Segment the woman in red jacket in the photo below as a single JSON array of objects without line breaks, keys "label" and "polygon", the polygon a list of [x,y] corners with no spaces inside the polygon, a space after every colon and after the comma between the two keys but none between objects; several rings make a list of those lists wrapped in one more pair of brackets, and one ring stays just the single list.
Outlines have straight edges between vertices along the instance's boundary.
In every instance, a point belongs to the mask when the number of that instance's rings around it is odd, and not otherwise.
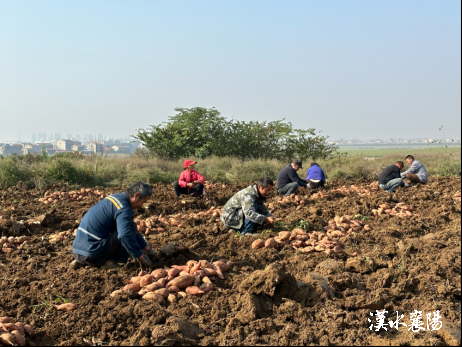
[{"label": "woman in red jacket", "polygon": [[181,195],[189,195],[195,197],[203,195],[204,186],[205,182],[205,178],[196,171],[195,170],[194,165],[198,163],[187,159],[184,164],[185,171],[181,175],[179,180],[173,184],[175,192],[178,198]]}]

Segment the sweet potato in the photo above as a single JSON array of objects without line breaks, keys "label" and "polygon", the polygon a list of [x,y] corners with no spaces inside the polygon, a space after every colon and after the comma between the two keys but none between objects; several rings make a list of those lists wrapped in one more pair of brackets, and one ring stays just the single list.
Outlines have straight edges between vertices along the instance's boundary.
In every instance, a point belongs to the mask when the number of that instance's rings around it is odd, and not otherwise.
[{"label": "sweet potato", "polygon": [[129,281],[125,281],[126,284],[140,284],[140,283],[142,279],[142,277],[141,277],[135,276],[137,277],[132,277]]},{"label": "sweet potato", "polygon": [[202,278],[202,282],[205,283],[212,283],[212,282],[209,277],[206,276]]},{"label": "sweet potato", "polygon": [[[213,264],[213,269],[216,273],[218,277],[218,278],[223,279],[224,279],[224,276],[222,271],[220,267],[221,266],[219,266],[215,264]],[[223,264],[227,266],[226,264],[222,263]],[[207,275],[206,277],[208,277]]]},{"label": "sweet potato", "polygon": [[76,305],[72,303],[65,303],[67,304],[57,305],[54,306],[56,310],[61,311],[72,311],[76,309]]},{"label": "sweet potato", "polygon": [[333,250],[334,250],[335,253],[340,253],[341,251],[341,247],[339,246],[335,246]]},{"label": "sweet potato", "polygon": [[12,322],[13,318],[9,317],[0,317],[0,323],[3,323],[4,324]]},{"label": "sweet potato", "polygon": [[0,343],[6,346],[10,346],[9,345],[13,346],[15,345],[15,341],[14,336],[10,333],[2,333],[0,336]]},{"label": "sweet potato", "polygon": [[25,337],[21,332],[17,331],[13,331],[11,334],[14,338],[15,344],[18,346],[24,346],[26,345],[26,341]]},{"label": "sweet potato", "polygon": [[21,333],[22,334],[24,335],[25,333],[25,327],[24,329],[25,325],[23,323],[19,322],[15,323],[16,326]]},{"label": "sweet potato", "polygon": [[288,231],[283,231],[279,233],[279,237],[280,237],[282,241],[288,241],[291,235],[292,234]]},{"label": "sweet potato", "polygon": [[[205,274],[205,276],[211,277],[218,275],[217,274],[216,270],[210,269],[205,268],[207,269],[202,269],[197,272],[200,272]],[[200,276],[203,277],[204,277],[204,276]]]},{"label": "sweet potato", "polygon": [[151,292],[144,288],[142,289],[138,292],[138,294],[139,296],[143,296],[149,292]]},{"label": "sweet potato", "polygon": [[182,298],[186,298],[188,296],[185,292],[181,292],[181,290],[178,294],[179,299],[181,297]]},{"label": "sweet potato", "polygon": [[191,275],[189,272],[185,271],[181,271],[179,275],[180,276],[187,276]]},{"label": "sweet potato", "polygon": [[6,324],[2,324],[1,327],[3,330],[8,331],[20,330],[20,328],[13,323],[4,323]]},{"label": "sweet potato", "polygon": [[122,290],[117,290],[113,292],[110,294],[110,297],[114,297],[120,294],[121,292],[122,294]]},{"label": "sweet potato", "polygon": [[278,244],[274,239],[275,238],[268,238],[270,239],[266,240],[265,245],[266,248],[275,248],[279,245]]},{"label": "sweet potato", "polygon": [[214,289],[214,285],[211,283],[203,283],[199,288],[199,290],[203,291],[205,293],[212,291]]},{"label": "sweet potato", "polygon": [[168,282],[166,282],[168,281],[164,278],[161,279],[156,282],[160,285],[160,288],[165,288]]},{"label": "sweet potato", "polygon": [[165,302],[165,300],[163,296],[158,294],[154,292],[150,292],[148,293],[141,298],[144,300],[157,303],[162,304],[166,303]]},{"label": "sweet potato", "polygon": [[170,293],[171,292],[167,289],[165,288],[161,288],[163,289],[159,289],[154,292],[154,293],[158,294],[162,296],[166,299]]},{"label": "sweet potato", "polygon": [[153,283],[154,279],[151,275],[147,275],[143,277],[142,277],[140,282],[140,286],[143,287],[144,287]]},{"label": "sweet potato", "polygon": [[181,271],[186,271],[188,267],[189,266],[181,266],[173,265],[172,268],[175,268],[180,270]]},{"label": "sweet potato", "polygon": [[206,268],[212,269],[212,264],[211,264],[206,260],[202,260],[198,263],[200,263],[201,269]]},{"label": "sweet potato", "polygon": [[201,266],[200,263],[195,264],[192,268],[191,267],[190,274],[194,274],[197,271],[201,270]]},{"label": "sweet potato", "polygon": [[252,244],[252,249],[259,249],[265,247],[265,243],[264,241],[259,239],[260,240],[255,240]]},{"label": "sweet potato", "polygon": [[171,277],[175,278],[176,277],[180,274],[181,270],[177,268],[173,268],[168,271],[168,276]]},{"label": "sweet potato", "polygon": [[168,272],[166,270],[162,269],[156,269],[158,270],[154,270],[151,274],[154,279],[155,280],[159,280],[168,276]]},{"label": "sweet potato", "polygon": [[139,283],[137,284],[130,284],[126,285],[123,289],[123,291],[127,291],[138,292],[141,290],[141,287]]},{"label": "sweet potato", "polygon": [[172,286],[168,288],[168,291],[171,293],[179,293],[180,291],[180,289],[178,287]]},{"label": "sweet potato", "polygon": [[201,276],[196,276],[194,282],[193,281],[193,286],[199,287],[201,283]]},{"label": "sweet potato", "polygon": [[147,275],[149,275],[149,273],[145,271],[140,271],[140,274],[139,272],[138,277],[143,277]]},{"label": "sweet potato", "polygon": [[24,327],[25,331],[26,334],[30,336],[33,336],[35,334],[35,330],[31,325],[27,325],[27,323]]},{"label": "sweet potato", "polygon": [[292,231],[294,232],[298,235],[306,235],[307,233],[306,231],[300,228],[297,228]]},{"label": "sweet potato", "polygon": [[191,286],[186,288],[186,293],[189,295],[200,295],[205,293],[197,287],[193,286]]},{"label": "sweet potato", "polygon": [[184,289],[190,286],[194,283],[195,277],[196,276],[190,275],[188,276],[182,276],[178,277],[171,281],[167,284],[167,288],[174,286],[180,289]]},{"label": "sweet potato", "polygon": [[178,300],[175,294],[169,294],[168,299],[167,297],[168,302],[172,303],[173,304],[177,303],[178,301]]},{"label": "sweet potato", "polygon": [[160,284],[156,282],[157,283],[153,283],[149,285],[144,288],[147,292],[151,292],[156,290],[162,288]]}]

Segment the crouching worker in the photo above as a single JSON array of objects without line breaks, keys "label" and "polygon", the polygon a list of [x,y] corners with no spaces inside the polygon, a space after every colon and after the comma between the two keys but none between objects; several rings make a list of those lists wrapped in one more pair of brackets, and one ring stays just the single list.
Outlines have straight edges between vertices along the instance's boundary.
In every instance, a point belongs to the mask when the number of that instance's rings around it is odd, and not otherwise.
[{"label": "crouching worker", "polygon": [[194,166],[198,163],[187,159],[184,164],[184,170],[180,177],[180,179],[173,184],[176,195],[178,197],[183,194],[184,195],[189,195],[194,197],[198,197],[203,195],[205,180],[205,178],[196,171]]},{"label": "crouching worker", "polygon": [[317,188],[326,186],[325,185],[325,181],[326,181],[324,172],[321,168],[318,163],[312,163],[310,169],[308,170],[307,177],[307,184],[308,182],[307,188],[317,189]]},{"label": "crouching worker", "polygon": [[401,161],[399,161],[394,165],[389,166],[384,169],[379,178],[379,186],[381,189],[391,193],[394,193],[398,187],[404,186],[406,187],[410,186],[408,184],[404,183],[404,181],[401,177],[401,171],[404,167],[404,163]]},{"label": "crouching worker", "polygon": [[225,206],[222,213],[221,220],[224,224],[226,228],[239,232],[243,235],[256,235],[256,226],[262,225],[266,222],[273,224],[274,220],[271,214],[265,205],[266,197],[270,195],[274,187],[274,184],[272,180],[268,178],[263,178],[255,185],[253,185],[239,192],[233,197],[228,202]]},{"label": "crouching worker", "polygon": [[428,183],[428,174],[426,169],[423,164],[416,160],[415,159],[412,155],[408,155],[406,158],[406,162],[411,166],[408,170],[401,174],[402,179],[406,178],[413,184],[422,184],[424,185]]},{"label": "crouching worker", "polygon": [[143,237],[138,233],[137,226],[132,220],[133,215],[132,209],[140,208],[154,194],[151,187],[148,183],[137,182],[129,187],[126,192],[112,195],[102,200],[88,211],[83,218],[77,232],[73,245],[74,260],[69,267],[74,270],[86,266],[99,267],[103,269],[111,269],[119,267],[117,263],[126,263],[130,257],[138,260],[140,264],[151,269],[155,267],[154,261],[160,260],[157,254],[147,244]]},{"label": "crouching worker", "polygon": [[294,159],[291,165],[289,165],[286,167],[279,173],[277,181],[278,194],[286,196],[289,196],[293,194],[298,191],[300,187],[307,188],[307,182],[299,177],[297,173],[300,169],[303,169],[301,160]]}]

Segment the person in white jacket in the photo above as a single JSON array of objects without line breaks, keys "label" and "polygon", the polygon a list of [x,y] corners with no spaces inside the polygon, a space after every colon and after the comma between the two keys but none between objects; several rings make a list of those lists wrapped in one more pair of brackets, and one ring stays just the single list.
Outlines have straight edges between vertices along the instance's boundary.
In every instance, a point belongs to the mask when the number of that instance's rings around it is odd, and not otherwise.
[{"label": "person in white jacket", "polygon": [[415,159],[412,155],[408,155],[406,158],[406,162],[410,165],[410,168],[406,171],[401,174],[402,179],[406,178],[413,184],[427,184],[429,180],[427,171],[423,164],[416,160]]}]

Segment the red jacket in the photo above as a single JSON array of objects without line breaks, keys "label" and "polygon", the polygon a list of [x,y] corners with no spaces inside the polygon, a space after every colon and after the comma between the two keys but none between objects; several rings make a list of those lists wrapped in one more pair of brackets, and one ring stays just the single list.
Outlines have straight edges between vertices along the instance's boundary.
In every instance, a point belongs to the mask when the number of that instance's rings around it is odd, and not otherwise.
[{"label": "red jacket", "polygon": [[187,185],[188,183],[192,183],[197,180],[198,181],[202,184],[205,184],[205,178],[196,171],[189,172],[186,170],[184,171],[183,171],[178,182],[179,182],[180,187],[184,188],[188,188]]}]

